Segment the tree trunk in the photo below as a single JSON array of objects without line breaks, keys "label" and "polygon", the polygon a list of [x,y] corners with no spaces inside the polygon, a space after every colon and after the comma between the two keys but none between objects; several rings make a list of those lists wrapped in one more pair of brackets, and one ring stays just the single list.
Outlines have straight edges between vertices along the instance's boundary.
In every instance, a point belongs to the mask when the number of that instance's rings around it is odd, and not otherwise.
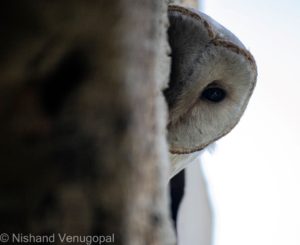
[{"label": "tree trunk", "polygon": [[168,81],[169,68],[168,49],[166,34],[167,22],[167,1],[137,0],[126,0],[112,1],[4,1],[0,3],[1,32],[0,75],[0,144],[1,232],[7,232],[12,243],[12,233],[55,234],[55,243],[61,243],[57,233],[71,235],[104,235],[114,240],[114,244],[173,244],[173,238],[170,231],[167,194],[168,167],[167,146],[165,137],[166,109],[161,91]]}]

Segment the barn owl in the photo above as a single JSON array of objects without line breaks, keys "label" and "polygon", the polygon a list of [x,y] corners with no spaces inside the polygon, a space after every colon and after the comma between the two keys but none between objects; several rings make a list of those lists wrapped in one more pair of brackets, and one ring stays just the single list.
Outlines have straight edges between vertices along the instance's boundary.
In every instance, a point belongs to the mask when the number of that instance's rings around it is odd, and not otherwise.
[{"label": "barn owl", "polygon": [[251,96],[256,83],[257,71],[255,60],[251,54],[234,34],[208,16],[195,10],[175,5],[170,5],[168,11],[170,25],[168,31],[169,43],[171,47],[171,72],[169,86],[164,92],[169,109],[168,134],[168,139],[171,163],[171,176],[173,176],[199,155],[202,150],[213,142],[225,135],[237,124],[243,113]]}]

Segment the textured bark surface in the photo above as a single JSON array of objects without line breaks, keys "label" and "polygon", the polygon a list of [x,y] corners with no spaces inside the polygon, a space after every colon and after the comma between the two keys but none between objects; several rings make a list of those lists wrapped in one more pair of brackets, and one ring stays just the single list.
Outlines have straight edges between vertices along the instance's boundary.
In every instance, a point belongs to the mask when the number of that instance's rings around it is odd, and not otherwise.
[{"label": "textured bark surface", "polygon": [[1,1],[0,6],[1,39],[0,66],[0,179],[1,197],[0,208],[1,220],[0,231],[42,234],[63,233],[79,235],[115,235],[115,244],[173,244],[168,217],[167,182],[168,167],[167,148],[165,137],[166,109],[161,93],[161,88],[166,86],[169,72],[168,47],[166,42],[167,12],[167,1],[137,0],[126,0],[112,1]]}]

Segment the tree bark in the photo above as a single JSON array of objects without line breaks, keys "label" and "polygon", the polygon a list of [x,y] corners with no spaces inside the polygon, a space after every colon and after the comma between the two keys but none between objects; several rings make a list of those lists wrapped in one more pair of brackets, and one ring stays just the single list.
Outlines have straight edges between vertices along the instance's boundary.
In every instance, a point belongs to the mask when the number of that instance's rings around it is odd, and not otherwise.
[{"label": "tree bark", "polygon": [[137,0],[126,0],[112,1],[4,1],[0,3],[1,32],[0,75],[0,144],[1,232],[14,233],[54,234],[65,233],[72,235],[114,235],[114,244],[174,244],[170,229],[167,194],[168,168],[167,145],[165,137],[166,109],[160,90],[168,83],[169,68],[168,49],[166,34],[167,22],[167,1]]}]

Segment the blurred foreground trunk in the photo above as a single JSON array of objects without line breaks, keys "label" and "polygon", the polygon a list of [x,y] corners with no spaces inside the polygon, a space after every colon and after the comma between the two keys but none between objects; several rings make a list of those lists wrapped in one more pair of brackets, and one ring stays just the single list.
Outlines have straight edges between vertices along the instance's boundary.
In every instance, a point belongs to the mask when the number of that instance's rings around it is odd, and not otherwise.
[{"label": "blurred foreground trunk", "polygon": [[7,232],[12,244],[12,233],[56,235],[55,243],[60,244],[58,233],[72,235],[114,235],[114,244],[163,244],[173,244],[168,218],[167,181],[168,168],[167,147],[165,136],[166,108],[160,90],[167,84],[169,69],[168,48],[166,40],[167,16],[167,1],[137,0],[104,1],[1,1],[0,6],[1,39],[0,66],[0,182],[1,194],[0,209],[1,219],[0,232]]}]

